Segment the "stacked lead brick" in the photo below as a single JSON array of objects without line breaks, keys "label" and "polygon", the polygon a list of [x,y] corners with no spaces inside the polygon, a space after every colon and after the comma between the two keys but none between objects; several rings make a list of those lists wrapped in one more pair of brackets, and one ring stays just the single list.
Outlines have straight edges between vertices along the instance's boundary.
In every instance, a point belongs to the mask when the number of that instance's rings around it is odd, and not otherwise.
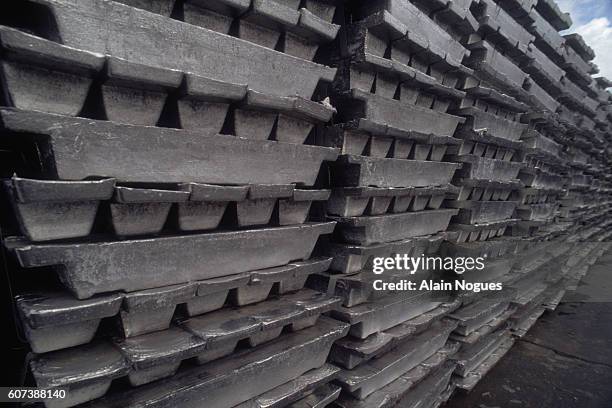
[{"label": "stacked lead brick", "polygon": [[518,292],[512,303],[518,310],[512,318],[515,335],[522,336],[543,312],[545,308],[554,308],[561,298],[568,283],[568,274],[576,273],[576,262],[593,252],[600,253],[598,245],[577,247],[573,243],[565,246],[561,243],[580,241],[580,236],[569,222],[557,222],[557,210],[566,192],[565,187],[579,168],[586,165],[588,153],[594,153],[603,140],[595,131],[595,109],[600,103],[596,98],[602,96],[590,85],[593,68],[583,57],[589,53],[577,35],[562,37],[556,31],[568,28],[572,21],[551,1],[498,2],[512,16],[504,38],[510,38],[509,31],[526,33],[525,28],[534,36],[525,52],[514,55],[506,50],[507,64],[516,74],[516,83],[522,87],[515,94],[518,99],[530,105],[531,109],[522,118],[522,122],[529,124],[529,130],[522,134],[523,147],[522,158],[525,164],[519,176],[525,187],[515,196],[519,203],[515,216],[521,220],[512,229],[512,235],[523,236],[519,249],[522,259],[513,266],[514,281],[513,286]]},{"label": "stacked lead brick", "polygon": [[[593,113],[588,109],[598,105],[584,95],[568,92],[577,79],[568,62],[559,68],[551,50],[559,42],[551,25],[566,25],[567,16],[560,13],[553,1],[498,1],[479,0],[471,3],[471,9],[479,24],[478,32],[464,40],[473,53],[466,64],[475,70],[474,78],[466,82],[467,96],[475,85],[493,88],[487,95],[498,93],[515,105],[514,113],[507,114],[508,108],[490,107],[476,99],[473,110],[491,111],[500,117],[481,125],[486,135],[504,134],[520,144],[513,155],[521,188],[514,189],[508,198],[517,208],[511,215],[516,220],[506,232],[509,237],[495,238],[482,245],[445,246],[453,255],[462,254],[488,255],[489,262],[485,272],[487,278],[502,282],[516,293],[500,299],[479,300],[463,307],[454,314],[461,323],[453,337],[466,344],[458,356],[457,385],[463,389],[470,390],[509,347],[512,341],[500,333],[506,320],[511,324],[513,333],[520,337],[547,308],[554,308],[561,298],[567,282],[566,275],[572,271],[567,262],[575,262],[576,256],[568,256],[568,247],[559,244],[571,238],[565,231],[569,224],[553,223],[569,175],[568,156],[564,143],[577,137],[573,134],[569,135],[560,115],[564,111],[557,99],[581,111],[579,133],[590,123],[586,114]],[[573,59],[572,50],[562,49],[565,60]],[[508,117],[515,123],[503,123]],[[498,265],[505,261],[505,268]]]},{"label": "stacked lead brick", "polygon": [[[517,202],[511,198],[521,186],[517,176],[523,165],[520,159],[521,137],[527,126],[520,121],[522,113],[530,108],[514,98],[522,92],[521,81],[525,75],[513,65],[510,59],[500,53],[496,47],[509,49],[512,55],[520,55],[525,52],[531,37],[528,32],[512,31],[513,26],[500,29],[500,25],[511,22],[495,2],[465,2],[459,4],[445,5],[445,14],[453,10],[462,17],[463,25],[438,17],[435,22],[442,32],[465,45],[462,62],[471,69],[458,85],[466,94],[465,98],[455,101],[450,107],[450,112],[465,117],[465,122],[458,127],[454,137],[461,141],[449,150],[445,159],[463,164],[452,181],[459,191],[444,203],[446,207],[458,209],[458,213],[451,221],[450,230],[454,232],[443,245],[441,255],[462,258],[487,257],[484,270],[471,270],[457,278],[470,283],[501,282],[508,283],[516,245],[514,241],[501,238],[516,221],[514,215]],[[456,291],[462,306],[449,316],[459,325],[450,337],[461,348],[453,358],[456,363],[453,384],[468,391],[513,344],[506,320],[511,316],[510,299],[506,292],[490,294],[486,292]],[[418,1],[414,4],[428,14],[438,7],[443,7],[437,2]]]},{"label": "stacked lead brick", "polygon": [[351,1],[344,9],[345,30],[330,56],[340,71],[333,87],[332,103],[339,110],[334,124],[324,135],[325,145],[341,148],[341,156],[331,168],[332,193],[327,208],[328,216],[339,223],[329,249],[333,258],[331,272],[317,276],[316,284],[343,298],[343,306],[332,315],[351,324],[347,338],[337,341],[332,349],[331,360],[343,368],[338,379],[342,392],[334,406],[349,407],[372,407],[434,405],[446,400],[453,389],[450,379],[455,365],[447,359],[456,351],[457,344],[447,344],[447,338],[457,325],[444,317],[458,306],[458,302],[426,290],[397,292],[392,290],[374,291],[372,285],[375,278],[395,284],[407,279],[416,282],[433,278],[430,271],[388,270],[377,276],[372,273],[373,259],[404,254],[415,257],[436,252],[452,217],[459,212],[455,208],[440,209],[444,198],[458,189],[449,185],[459,165],[443,160],[447,152],[461,142],[452,136],[463,119],[447,111],[465,96],[457,87],[470,70],[461,65],[466,49],[435,23],[438,16],[448,22],[462,20],[463,16],[455,10],[430,18],[426,12],[408,1]]},{"label": "stacked lead brick", "polygon": [[330,120],[334,108],[317,101],[317,86],[333,80],[335,69],[311,62],[319,45],[333,40],[339,27],[331,23],[335,7],[330,1],[189,1],[174,5],[174,1],[48,0],[3,4],[0,32],[3,106],[0,110],[3,151],[10,151],[14,160],[2,174],[17,174],[4,183],[14,210],[17,237],[3,241],[23,269],[10,270],[17,283],[16,307],[33,355],[29,364],[34,386],[48,389],[67,388],[67,398],[45,402],[49,408],[74,406],[94,400],[90,406],[200,406],[215,407],[323,404],[336,398],[340,389],[328,384],[340,371],[326,362],[332,343],[346,334],[349,325],[321,315],[336,307],[341,299],[303,288],[309,275],[326,271],[332,258],[312,256],[318,236],[331,233],[336,223],[316,221],[313,202],[327,201],[330,191],[313,188],[323,162],[336,160],[338,150],[303,143],[314,138],[314,126]]},{"label": "stacked lead brick", "polygon": [[[106,394],[92,406],[178,405],[215,407],[322,406],[368,407],[437,405],[449,397],[456,385],[469,390],[509,348],[508,325],[520,337],[546,308],[552,309],[606,248],[598,243],[611,237],[610,122],[612,115],[607,79],[591,80],[593,54],[578,36],[557,34],[571,23],[550,0],[361,0],[335,4],[332,0],[122,0],[32,0],[2,6],[0,34],[2,66],[2,155],[8,193],[19,238],[4,241],[24,270],[14,268],[20,317],[34,354],[32,374],[39,387],[68,387],[72,399],[48,406],[72,405]],[[487,258],[485,271],[464,274],[464,280],[502,282],[511,289],[495,297],[462,294],[454,300],[427,292],[385,293],[373,292],[372,258],[385,256],[435,254],[444,240],[441,254]],[[330,97],[338,112],[333,126],[317,131],[335,112],[329,103],[320,103],[336,70],[311,61],[323,61],[338,68]],[[434,274],[387,271],[379,277],[385,282],[433,278]],[[317,238],[332,231],[334,222],[340,223],[322,257],[314,257]],[[318,221],[315,203],[328,200],[329,222]],[[334,160],[330,168],[332,191],[314,188],[328,186],[320,165]],[[348,325],[322,316],[339,305],[332,315]],[[323,364],[330,350],[333,364]]]},{"label": "stacked lead brick", "polygon": [[[522,208],[523,227],[521,232],[533,235],[531,241],[553,240],[569,242],[565,252],[557,251],[558,257],[552,257],[552,262],[535,271],[531,276],[541,276],[540,282],[524,280],[521,289],[531,288],[532,297],[526,296],[516,317],[516,332],[520,337],[531,326],[546,307],[556,307],[569,283],[579,278],[589,269],[585,259],[595,260],[601,252],[598,245],[576,243],[590,240],[589,235],[582,233],[585,214],[566,209],[559,214],[557,211],[559,204],[580,204],[574,200],[590,199],[593,178],[585,173],[598,161],[599,151],[604,142],[600,128],[606,123],[597,120],[597,108],[608,99],[606,93],[596,86],[590,75],[597,70],[590,62],[595,56],[592,51],[577,34],[562,36],[556,32],[570,27],[572,21],[558,9],[554,2],[546,1],[538,3],[530,13],[531,20],[529,28],[537,37],[532,49],[535,62],[530,65],[531,78],[559,103],[550,107],[553,114],[533,114],[528,118],[531,122],[531,132],[537,139],[530,140],[530,147],[537,147],[536,151],[526,152],[526,162],[530,163],[531,170],[523,173],[521,178],[530,189],[523,197],[531,202]],[[604,215],[609,211],[608,199],[594,206],[603,210]],[[569,212],[574,212],[574,218],[563,217]],[[537,193],[530,197],[532,191]]]}]

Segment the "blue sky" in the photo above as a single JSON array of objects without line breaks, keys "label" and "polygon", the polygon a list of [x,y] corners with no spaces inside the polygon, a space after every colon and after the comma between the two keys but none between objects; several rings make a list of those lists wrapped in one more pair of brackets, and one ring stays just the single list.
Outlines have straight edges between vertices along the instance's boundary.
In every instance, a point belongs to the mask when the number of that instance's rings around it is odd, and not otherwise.
[{"label": "blue sky", "polygon": [[612,0],[556,0],[562,10],[571,13],[575,25],[583,25],[596,18],[605,17],[612,21]]},{"label": "blue sky", "polygon": [[556,0],[562,10],[570,13],[574,22],[574,24],[568,32],[576,32],[582,35],[587,43],[595,50],[597,56],[594,62],[599,66],[602,75],[612,79],[612,0]]}]

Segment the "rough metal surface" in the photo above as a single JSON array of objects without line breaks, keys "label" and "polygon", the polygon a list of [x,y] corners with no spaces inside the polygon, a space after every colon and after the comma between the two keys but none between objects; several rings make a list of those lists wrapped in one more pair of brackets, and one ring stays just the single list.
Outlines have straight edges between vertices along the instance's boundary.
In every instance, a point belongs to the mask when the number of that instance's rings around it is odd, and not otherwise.
[{"label": "rough metal surface", "polygon": [[[608,247],[597,243],[612,238],[611,208],[609,80],[595,78],[594,52],[579,35],[558,33],[572,22],[552,0],[118,0],[26,0],[0,5],[0,169],[3,179],[2,249],[16,258],[3,257],[3,285],[15,300],[18,339],[11,342],[10,365],[28,353],[24,385],[68,389],[70,399],[44,402],[49,408],[70,406],[259,408],[390,407],[433,408],[442,405],[458,390],[471,391],[513,345],[526,339],[539,318],[556,309]],[[486,257],[485,267],[456,276],[450,271],[418,271],[416,277],[399,267],[374,275],[375,257]],[[377,291],[373,283],[402,284],[406,278],[414,282],[463,280],[468,284],[500,282],[505,289],[494,294],[458,288],[446,291]],[[557,350],[574,354],[572,341]]]},{"label": "rough metal surface", "polygon": [[37,110],[66,115],[75,116],[80,113],[96,73],[101,70],[105,62],[104,55],[87,52],[65,46],[6,27],[0,27],[0,45],[2,50],[1,69],[1,79],[7,95],[8,103],[20,109]]},{"label": "rough metal surface", "polygon": [[[287,335],[252,350],[247,350],[217,361],[209,363],[201,367],[188,369],[167,380],[148,385],[107,397],[91,405],[94,406],[116,407],[135,406],[154,403],[159,406],[198,406],[201,400],[205,398],[210,407],[217,407],[221,408],[240,404],[296,378],[313,369],[323,366],[332,343],[337,339],[345,335],[347,326],[334,320],[324,319],[317,326]],[[266,375],[272,372],[276,375]]]},{"label": "rough metal surface", "polygon": [[[47,5],[53,10],[63,44],[80,49],[108,54],[133,62],[182,71],[234,83],[243,83],[258,91],[281,96],[298,95],[310,98],[320,79],[331,81],[335,70],[261,47],[252,47],[247,41],[223,35],[174,20],[107,0],[46,0],[39,3]],[[125,29],[134,25],[141,27],[137,31]],[[226,53],[226,49],[234,49],[233,53]],[[207,43],[207,48],[199,45]],[[160,53],[160,48],[167,52]]]},{"label": "rough metal surface", "polygon": [[[298,146],[270,141],[247,140],[228,136],[207,136],[194,132],[180,130],[122,125],[109,122],[97,121],[16,110],[2,109],[0,113],[4,130],[23,132],[48,136],[48,154],[46,158],[49,172],[61,179],[78,180],[92,176],[106,176],[133,182],[186,182],[250,184],[261,183],[282,184],[300,182],[310,186],[314,183],[322,161],[335,160],[337,152],[333,149],[311,146]],[[144,145],[148,145],[147,151],[140,148]],[[286,171],[278,172],[279,167]],[[146,167],[141,163],[150,163]],[[118,133],[124,136],[117,138]]]},{"label": "rough metal surface", "polygon": [[[332,166],[334,170],[332,177],[333,185],[353,187],[364,186],[387,187],[412,187],[439,186],[448,184],[454,173],[461,166],[455,163],[439,162],[424,162],[413,160],[387,159],[380,159],[361,156],[348,156],[342,155]],[[406,177],[409,173],[411,177]]]},{"label": "rough metal surface", "polygon": [[389,214],[378,216],[342,218],[331,218],[338,222],[338,232],[346,242],[365,246],[380,243],[396,241],[414,237],[434,234],[446,230],[452,216],[457,214],[459,210],[448,209],[444,210],[422,211],[412,213],[396,214]]},{"label": "rough metal surface", "polygon": [[[235,274],[251,270],[283,265],[292,261],[308,259],[319,236],[332,232],[335,222],[305,224],[296,226],[204,234],[119,241],[17,246],[14,250],[22,266],[27,267],[50,265],[61,265],[59,272],[64,283],[77,297],[83,299],[98,293],[115,290],[131,291]],[[136,259],[131,255],[137,250],[143,257]],[[262,247],[261,242],[267,243]]]}]

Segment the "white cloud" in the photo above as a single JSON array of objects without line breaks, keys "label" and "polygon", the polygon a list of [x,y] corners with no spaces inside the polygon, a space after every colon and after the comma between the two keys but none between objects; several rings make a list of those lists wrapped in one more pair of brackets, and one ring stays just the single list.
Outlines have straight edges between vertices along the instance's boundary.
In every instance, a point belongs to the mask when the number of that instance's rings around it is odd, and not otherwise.
[{"label": "white cloud", "polygon": [[605,17],[593,19],[585,24],[575,28],[575,32],[580,33],[588,45],[592,47],[596,54],[595,62],[598,66],[602,75],[608,78],[612,79],[612,25],[609,19]]},{"label": "white cloud", "polygon": [[580,34],[588,45],[595,51],[596,55],[594,62],[600,68],[600,74],[608,78],[612,79],[612,24],[609,18],[605,17],[609,0],[556,0],[562,10],[571,14],[574,24],[568,32],[575,32]]},{"label": "white cloud", "polygon": [[596,17],[600,17],[605,15],[608,0],[557,0],[557,3],[562,11],[570,13],[574,23],[574,28],[585,24]]}]

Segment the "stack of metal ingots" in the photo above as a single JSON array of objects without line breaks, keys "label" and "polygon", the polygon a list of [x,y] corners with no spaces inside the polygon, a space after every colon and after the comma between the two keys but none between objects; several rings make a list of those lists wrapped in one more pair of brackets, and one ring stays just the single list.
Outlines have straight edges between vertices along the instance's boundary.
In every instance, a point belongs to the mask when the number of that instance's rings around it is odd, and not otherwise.
[{"label": "stack of metal ingots", "polygon": [[[578,34],[560,35],[572,21],[550,0],[25,0],[0,5],[0,170],[3,178],[2,233],[17,320],[29,348],[27,385],[68,390],[68,399],[44,402],[48,408],[78,406],[103,407],[324,408],[438,407],[458,388],[469,391],[546,310],[552,310],[606,250],[612,231],[612,99],[607,78],[595,78],[594,53]],[[431,269],[390,268],[374,275],[376,258],[412,256],[486,257],[484,269],[457,274]],[[411,282],[440,279],[505,285],[502,292],[407,290],[373,290]]]},{"label": "stack of metal ingots", "polygon": [[[489,238],[487,242],[459,245],[445,244],[444,249],[453,255],[484,256],[488,258],[487,267],[477,281],[490,279],[503,282],[508,289],[495,299],[482,297],[470,303],[464,300],[464,306],[452,315],[460,322],[452,337],[464,345],[457,356],[456,385],[469,391],[503,355],[513,343],[508,330],[515,336],[522,337],[546,309],[554,309],[571,283],[585,273],[588,265],[580,262],[588,258],[592,263],[606,248],[596,244],[576,244],[594,238],[583,233],[585,220],[584,214],[572,220],[558,218],[561,202],[571,207],[577,180],[597,196],[598,202],[590,207],[598,217],[609,213],[610,191],[592,185],[591,169],[603,167],[598,161],[604,157],[600,151],[606,140],[607,122],[596,119],[598,109],[609,103],[609,94],[592,82],[593,65],[588,63],[594,56],[578,35],[560,36],[557,31],[569,28],[571,19],[560,11],[554,1],[501,1],[482,0],[472,2],[471,11],[479,23],[479,29],[464,41],[472,53],[466,63],[476,74],[466,82],[467,97],[463,103],[472,132],[482,132],[492,144],[510,149],[507,166],[515,166],[504,181],[511,184],[504,192],[508,212],[490,211],[487,216],[512,219],[504,237]],[[588,227],[606,234],[600,218]],[[485,178],[493,177],[495,166],[490,166]],[[512,145],[498,143],[500,137],[512,141]],[[497,101],[487,101],[482,95],[490,98],[495,94]]]},{"label": "stack of metal ingots", "polygon": [[445,199],[457,193],[458,188],[450,184],[461,165],[448,160],[462,142],[453,136],[465,119],[450,112],[466,95],[459,87],[471,70],[461,64],[468,51],[453,36],[436,24],[438,18],[465,31],[473,24],[463,9],[450,9],[431,18],[429,11],[407,1],[351,1],[344,9],[344,31],[329,58],[339,71],[333,84],[332,103],[339,111],[334,124],[324,133],[322,144],[342,149],[340,157],[331,167],[332,192],[327,208],[328,217],[338,223],[328,253],[333,257],[331,271],[316,277],[316,288],[343,298],[342,307],[332,315],[351,324],[349,335],[333,344],[331,361],[344,369],[337,379],[343,391],[334,406],[345,407],[431,406],[446,401],[453,389],[450,379],[456,365],[448,358],[457,351],[457,343],[447,344],[448,337],[458,324],[445,317],[459,306],[460,301],[426,289],[400,292],[389,289],[375,292],[373,282],[398,284],[407,279],[420,286],[419,281],[432,279],[432,272],[390,268],[378,276],[372,273],[375,260],[400,254],[416,257],[437,252],[452,218],[461,212],[458,208],[442,207]]},{"label": "stack of metal ingots", "polygon": [[336,69],[312,62],[319,46],[335,39],[339,26],[331,23],[335,7],[330,1],[189,1],[174,5],[174,1],[45,0],[3,3],[0,32],[3,102],[0,112],[2,147],[15,159],[3,173],[17,174],[4,182],[20,238],[7,238],[4,244],[21,268],[9,271],[27,281],[17,290],[16,309],[33,354],[29,363],[33,386],[50,389],[67,389],[68,398],[46,401],[47,408],[83,405],[104,407],[155,406],[257,407],[318,405],[336,397],[340,389],[329,384],[340,369],[326,363],[333,342],[346,335],[349,325],[324,316],[342,300],[303,287],[309,275],[326,271],[332,259],[312,255],[319,236],[332,233],[335,223],[317,218],[317,208],[331,192],[314,188],[322,163],[337,159],[337,149],[313,146],[315,126],[330,120],[334,108],[320,101],[318,87],[334,78]]},{"label": "stack of metal ingots", "polygon": [[[499,284],[510,286],[511,274],[517,244],[517,240],[503,238],[516,223],[517,201],[515,197],[522,187],[518,174],[524,166],[521,156],[523,145],[520,139],[528,126],[521,122],[522,115],[530,110],[522,85],[527,75],[511,62],[511,58],[522,58],[528,51],[528,46],[533,39],[532,35],[522,28],[494,1],[483,0],[478,2],[466,1],[467,12],[476,23],[470,32],[454,34],[468,50],[463,61],[472,71],[460,85],[466,93],[465,98],[452,107],[452,112],[466,119],[454,135],[462,142],[449,152],[449,160],[464,164],[455,175],[453,183],[459,190],[445,205],[460,211],[451,221],[450,230],[454,232],[453,237],[443,244],[441,254],[446,257],[467,258],[484,258],[485,269],[467,271],[459,277],[463,282]],[[461,302],[461,307],[450,315],[457,325],[450,338],[460,346],[458,353],[452,357],[456,364],[452,383],[463,390],[471,390],[482,376],[509,350],[513,343],[508,321],[514,310],[511,306],[514,290],[490,291],[457,290],[455,294]],[[453,34],[454,25],[446,25],[444,29]]]}]

